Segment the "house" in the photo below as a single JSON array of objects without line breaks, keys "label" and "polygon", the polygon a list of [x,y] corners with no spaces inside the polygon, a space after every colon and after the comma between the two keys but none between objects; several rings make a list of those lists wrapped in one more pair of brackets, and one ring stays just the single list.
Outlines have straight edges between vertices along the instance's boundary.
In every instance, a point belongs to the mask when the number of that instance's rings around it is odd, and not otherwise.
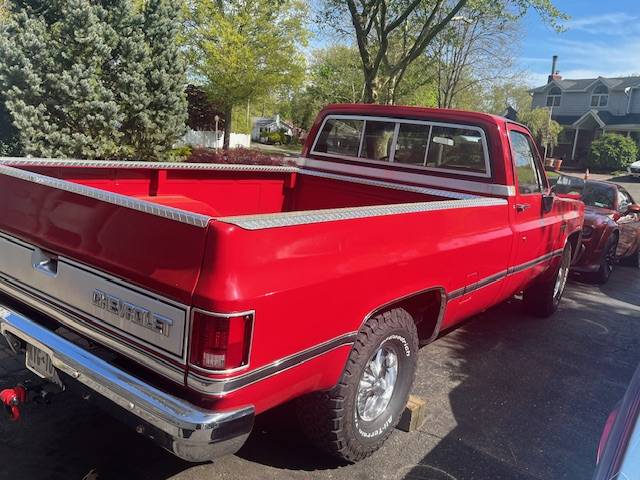
[{"label": "house", "polygon": [[563,79],[556,70],[557,57],[554,56],[552,69],[547,84],[532,90],[532,108],[549,108],[552,119],[564,127],[559,139],[559,145],[552,151],[552,156],[565,159],[565,165],[577,166],[587,157],[592,140],[608,133],[616,133],[632,137],[640,146],[640,76],[618,77],[603,77],[583,79]]},{"label": "house", "polygon": [[275,117],[258,117],[253,119],[252,135],[251,136],[252,140],[264,143],[264,140],[268,133],[276,132],[282,130],[283,130],[285,135],[289,137],[293,137],[295,132],[295,127],[281,120],[280,115],[276,115]]}]

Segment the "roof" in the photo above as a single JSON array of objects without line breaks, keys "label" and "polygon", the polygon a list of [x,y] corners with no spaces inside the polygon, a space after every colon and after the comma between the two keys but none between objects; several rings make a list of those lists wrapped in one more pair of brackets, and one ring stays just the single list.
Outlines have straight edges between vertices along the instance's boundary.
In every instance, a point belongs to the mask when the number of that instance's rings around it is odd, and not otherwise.
[{"label": "roof", "polygon": [[629,76],[627,77],[612,77],[614,78],[603,77],[583,79],[570,79],[554,80],[547,84],[531,90],[534,93],[540,93],[545,91],[552,85],[558,86],[562,91],[577,92],[582,92],[586,91],[592,86],[597,83],[601,83],[611,90],[623,90],[629,87],[635,87],[640,88],[640,76]]},{"label": "roof", "polygon": [[253,119],[253,125],[260,127],[268,126],[274,124],[278,124],[285,127],[292,129],[293,125],[289,123],[282,120],[278,120],[277,118],[271,117],[259,117]]},{"label": "roof", "polygon": [[562,125],[569,126],[574,126],[577,122],[590,115],[594,117],[598,121],[605,126],[630,125],[640,125],[640,113],[635,113],[623,115],[614,115],[608,111],[599,111],[594,109],[588,111],[583,115],[552,115],[552,119]]}]

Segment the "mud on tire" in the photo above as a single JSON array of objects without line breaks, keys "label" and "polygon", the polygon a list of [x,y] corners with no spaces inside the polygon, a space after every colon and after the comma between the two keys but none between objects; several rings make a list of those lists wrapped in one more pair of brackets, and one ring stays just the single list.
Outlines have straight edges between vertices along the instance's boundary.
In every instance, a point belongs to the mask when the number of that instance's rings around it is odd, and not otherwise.
[{"label": "mud on tire", "polygon": [[[378,450],[390,435],[400,418],[405,406],[414,381],[418,349],[418,338],[414,321],[410,314],[402,309],[396,308],[370,318],[365,324],[357,336],[343,373],[337,385],[330,391],[316,393],[299,399],[297,403],[298,415],[302,429],[315,445],[330,454],[350,462],[360,461]],[[397,363],[397,375],[390,399],[381,405],[382,412],[374,418],[361,414],[364,403],[357,400],[364,398],[360,384],[367,370],[365,386],[371,377],[368,367],[381,350],[387,354],[388,363],[393,364],[395,355]]]}]

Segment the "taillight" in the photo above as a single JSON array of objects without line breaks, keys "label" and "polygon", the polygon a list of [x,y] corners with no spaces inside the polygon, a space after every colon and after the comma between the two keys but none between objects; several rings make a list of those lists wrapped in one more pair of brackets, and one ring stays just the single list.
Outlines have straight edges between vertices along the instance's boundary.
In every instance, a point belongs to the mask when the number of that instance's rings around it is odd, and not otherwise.
[{"label": "taillight", "polygon": [[250,313],[236,316],[225,317],[196,310],[193,315],[193,323],[192,327],[190,360],[191,364],[208,370],[226,370],[238,368],[248,364],[250,343],[253,325],[253,317]]}]

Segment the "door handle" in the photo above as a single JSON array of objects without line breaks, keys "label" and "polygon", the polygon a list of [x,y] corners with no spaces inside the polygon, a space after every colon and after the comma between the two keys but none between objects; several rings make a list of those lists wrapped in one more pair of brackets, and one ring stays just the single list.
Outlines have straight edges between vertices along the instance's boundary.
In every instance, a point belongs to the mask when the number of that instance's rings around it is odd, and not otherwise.
[{"label": "door handle", "polygon": [[530,208],[530,204],[516,204],[515,207],[516,211],[519,212],[523,212],[529,208]]}]

